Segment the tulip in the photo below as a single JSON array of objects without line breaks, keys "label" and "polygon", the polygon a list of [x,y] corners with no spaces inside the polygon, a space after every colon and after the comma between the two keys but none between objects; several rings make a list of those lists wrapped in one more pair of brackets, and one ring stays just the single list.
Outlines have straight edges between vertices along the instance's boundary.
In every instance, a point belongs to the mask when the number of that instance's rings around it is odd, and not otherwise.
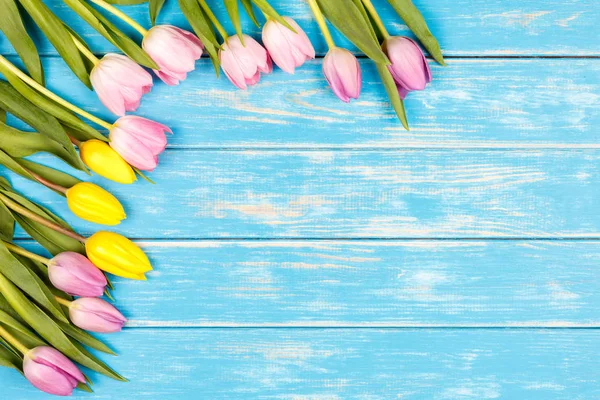
[{"label": "tulip", "polygon": [[125,212],[119,201],[111,194],[97,185],[86,182],[81,182],[66,190],[67,203],[70,209],[74,214],[83,219],[92,222],[105,225],[117,225],[126,218]]},{"label": "tulip", "polygon": [[61,353],[53,348],[46,346],[39,346],[29,351],[24,355],[23,366],[23,371],[25,376],[33,386],[46,393],[61,396],[70,396],[79,383],[85,383],[85,378],[77,366]]},{"label": "tulip", "polygon": [[391,63],[388,67],[398,87],[405,90],[400,92],[401,97],[410,91],[421,90],[425,89],[426,85],[432,81],[431,71],[425,56],[416,42],[406,37],[390,37],[383,43],[383,50],[387,55]]},{"label": "tulip", "polygon": [[101,299],[93,297],[88,298],[84,297],[72,301],[69,307],[69,315],[72,323],[82,329],[98,333],[111,333],[121,331],[127,320],[116,308],[107,302]]},{"label": "tulip", "polygon": [[223,70],[230,81],[237,87],[244,90],[249,86],[253,85],[259,82],[261,73],[268,73],[272,72],[272,64],[267,50],[260,45],[256,40],[247,35],[243,35],[244,44],[243,45],[238,35],[228,37],[219,51],[219,57]]},{"label": "tulip", "polygon": [[263,42],[274,63],[286,72],[293,74],[296,67],[298,67],[308,60],[315,58],[315,50],[306,34],[294,20],[288,17],[283,17],[288,24],[293,27],[296,32],[294,32],[275,20],[269,19],[263,28],[262,33]]},{"label": "tulip", "polygon": [[92,263],[102,270],[121,277],[139,280],[146,280],[144,273],[153,270],[150,262],[142,250],[130,240],[120,235],[111,232],[99,231],[87,239],[85,245],[87,254]]},{"label": "tulip", "polygon": [[347,103],[352,99],[357,99],[360,95],[362,84],[362,74],[360,66],[357,59],[352,53],[345,49],[334,47],[326,55],[323,62],[323,72],[335,95],[343,101]]},{"label": "tulip", "polygon": [[114,54],[106,54],[92,70],[90,76],[90,80],[102,103],[113,113],[119,116],[124,116],[126,111],[135,111],[140,105],[141,97],[145,94],[149,93],[153,85],[152,76],[139,65],[124,55]]},{"label": "tulip", "polygon": [[164,125],[145,118],[134,116],[126,116],[118,119],[114,124],[109,134],[110,146],[115,150],[131,165],[141,170],[147,171],[151,171],[155,169],[158,163],[158,156],[165,149],[167,142],[165,132],[172,133],[170,129]]},{"label": "tulip", "polygon": [[158,66],[160,70],[154,70],[158,77],[168,85],[177,85],[181,81],[185,80],[188,72],[195,70],[195,61],[201,57],[203,50],[203,43],[192,33],[170,25],[159,25],[150,29],[143,39],[142,46],[143,48]]},{"label": "tulip", "polygon": [[88,259],[83,255],[73,252],[63,252],[54,257],[50,262],[48,266],[49,279],[55,287],[73,296],[96,297],[102,296],[106,288],[107,280],[103,273]]},{"label": "tulip", "polygon": [[93,139],[79,144],[80,155],[83,162],[93,171],[99,175],[116,182],[124,184],[132,184],[136,179],[135,173],[129,164],[113,149],[105,142]]}]

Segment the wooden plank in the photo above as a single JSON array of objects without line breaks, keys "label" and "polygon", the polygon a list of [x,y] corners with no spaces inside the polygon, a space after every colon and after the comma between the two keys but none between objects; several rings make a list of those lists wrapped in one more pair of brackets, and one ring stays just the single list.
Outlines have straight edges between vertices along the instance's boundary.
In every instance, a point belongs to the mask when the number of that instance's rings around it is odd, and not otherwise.
[{"label": "wooden plank", "polygon": [[[600,18],[600,10],[594,0],[574,0],[566,2],[561,0],[550,0],[542,2],[535,0],[505,0],[501,2],[492,2],[485,0],[437,0],[433,1],[415,0],[416,4],[424,15],[433,33],[437,36],[446,55],[457,56],[486,55],[491,56],[524,55],[579,56],[600,55],[597,44],[600,40],[600,28],[597,23]],[[306,31],[319,53],[323,54],[327,49],[305,1],[272,0],[271,4],[283,15],[293,16]],[[84,23],[60,0],[49,0],[48,4],[58,16],[62,18],[88,41],[94,51],[101,53],[113,51],[112,46]],[[374,0],[391,33],[395,35],[408,35],[409,31],[384,0]],[[187,28],[189,25],[179,10],[175,0],[166,4],[159,22],[172,24]],[[125,12],[146,27],[150,25],[146,4],[124,8]],[[235,32],[229,23],[222,2],[210,2],[230,33]],[[245,31],[259,38],[261,32],[250,23],[244,14],[243,22]],[[45,55],[56,53],[47,41],[41,40],[40,49]],[[12,47],[3,41],[0,45],[0,53],[13,53]],[[345,46],[350,45],[336,34],[337,44]],[[140,40],[140,35],[129,29],[131,36]]]},{"label": "wooden plank", "polygon": [[600,327],[600,285],[597,265],[600,258],[600,241],[440,241],[415,240],[405,241],[156,241],[139,243],[152,259],[155,268],[146,283],[114,278],[116,305],[130,318],[129,327],[251,327],[264,326],[291,327],[429,327],[433,326],[458,327]]},{"label": "wooden plank", "polygon": [[[600,59],[558,60],[452,60],[448,68],[433,67],[434,82],[426,91],[411,94],[406,103],[412,130],[406,133],[387,103],[387,98],[372,64],[363,61],[364,87],[361,100],[348,105],[335,98],[322,76],[320,61],[316,61],[301,69],[293,76],[277,71],[249,91],[239,91],[223,77],[217,81],[208,61],[201,62],[196,71],[177,89],[158,83],[151,94],[145,97],[138,114],[159,120],[169,125],[175,133],[170,140],[171,147],[184,148],[263,147],[308,148],[540,148],[598,148],[600,136],[596,127],[600,125]],[[44,62],[47,71],[49,87],[90,111],[110,121],[114,118],[65,66],[61,60],[47,58]],[[13,120],[11,124],[24,128]]]},{"label": "wooden plank", "polygon": [[[249,399],[433,399],[563,399],[586,400],[600,397],[600,384],[597,372],[597,355],[600,348],[600,333],[596,330],[458,330],[294,329],[241,329],[141,329],[110,336],[121,356],[108,360],[116,369],[132,380],[128,383],[117,383],[93,374],[95,394],[81,394],[76,398],[89,399]],[[0,369],[0,379],[3,383],[3,395],[8,399],[47,399],[12,370]]]},{"label": "wooden plank", "polygon": [[[453,151],[431,150],[385,151],[225,151],[171,150],[163,154],[159,171],[151,175],[157,185],[141,181],[134,185],[108,184],[104,179],[94,179],[123,201],[130,218],[118,228],[122,232],[135,238],[425,238],[600,238],[600,213],[596,203],[600,193],[599,178],[600,150],[541,150],[517,151],[471,150]],[[49,190],[41,190],[38,184],[14,177],[15,187],[63,215],[69,215],[64,199]],[[76,228],[87,235],[98,227],[69,218]]]}]

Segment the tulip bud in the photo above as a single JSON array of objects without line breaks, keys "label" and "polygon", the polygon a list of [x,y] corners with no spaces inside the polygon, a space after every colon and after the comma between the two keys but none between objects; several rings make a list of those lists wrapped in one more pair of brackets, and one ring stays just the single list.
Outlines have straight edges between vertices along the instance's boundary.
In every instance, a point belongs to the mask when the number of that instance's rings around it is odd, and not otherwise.
[{"label": "tulip bud", "polygon": [[203,50],[203,43],[192,33],[170,25],[157,25],[150,29],[144,38],[142,43],[142,47],[159,67],[159,70],[154,70],[158,77],[168,85],[177,85],[181,81],[186,79],[188,72],[195,70],[195,61],[201,57]]},{"label": "tulip bud", "polygon": [[113,113],[119,116],[124,116],[126,111],[135,111],[140,105],[141,97],[145,94],[149,93],[153,85],[152,76],[138,64],[126,56],[117,54],[106,54],[92,70],[90,75],[90,79],[93,87],[102,103]]},{"label": "tulip bud", "polygon": [[106,288],[107,282],[106,278],[102,272],[88,259],[83,255],[73,252],[63,252],[54,257],[50,262],[48,266],[49,279],[56,288],[74,296],[97,297],[102,296]]},{"label": "tulip bud", "polygon": [[130,240],[122,236],[115,233],[103,231],[99,231],[87,239],[85,246],[88,257],[92,263],[102,270],[121,277],[139,280],[146,280],[144,273],[153,270],[150,262],[142,250]]},{"label": "tulip bud", "polygon": [[145,118],[134,116],[126,116],[118,119],[114,124],[109,134],[110,146],[115,150],[131,165],[141,170],[147,171],[151,171],[155,169],[158,163],[158,155],[162,153],[167,145],[166,132],[172,133],[170,129],[164,125]]},{"label": "tulip bud", "polygon": [[116,308],[107,302],[101,299],[93,297],[88,298],[84,297],[72,301],[69,307],[69,315],[72,323],[82,329],[98,333],[111,333],[121,331],[127,320]]},{"label": "tulip bud", "polygon": [[335,95],[343,101],[347,103],[352,99],[358,99],[361,91],[362,83],[362,74],[360,66],[357,59],[352,53],[345,49],[335,47],[330,50],[325,57],[323,63],[323,72],[327,80]]},{"label": "tulip bud", "polygon": [[105,142],[93,139],[79,144],[80,155],[83,162],[94,172],[103,177],[116,182],[124,184],[132,184],[136,179],[135,173],[129,164],[113,149]]},{"label": "tulip bud", "polygon": [[23,371],[25,376],[33,386],[42,391],[53,395],[64,396],[68,396],[72,395],[73,389],[80,383],[85,383],[85,378],[77,366],[61,353],[53,348],[46,346],[40,346],[31,350],[24,355],[23,366]]},{"label": "tulip bud", "polygon": [[259,82],[261,73],[268,73],[272,72],[272,65],[271,60],[266,50],[258,42],[248,35],[243,35],[244,41],[244,45],[237,34],[228,38],[219,51],[219,58],[221,62],[221,67],[230,81],[237,87],[244,90],[249,86],[253,85]]},{"label": "tulip bud", "polygon": [[126,218],[125,212],[119,201],[111,194],[97,185],[87,182],[83,182],[75,185],[66,191],[67,202],[70,209],[74,214],[83,219],[92,222],[105,225],[117,225]]},{"label": "tulip bud", "polygon": [[400,94],[403,99],[409,91],[421,90],[425,89],[426,85],[432,81],[432,77],[429,65],[423,53],[417,43],[406,37],[390,37],[383,43],[383,50],[387,55],[391,63],[388,68],[394,79],[398,87],[404,89]]},{"label": "tulip bud", "polygon": [[288,24],[293,27],[296,32],[292,31],[277,21],[269,19],[263,28],[262,33],[263,42],[269,54],[277,66],[286,72],[293,74],[296,67],[300,66],[306,61],[315,58],[315,50],[306,34],[294,20],[288,17],[283,17]]}]

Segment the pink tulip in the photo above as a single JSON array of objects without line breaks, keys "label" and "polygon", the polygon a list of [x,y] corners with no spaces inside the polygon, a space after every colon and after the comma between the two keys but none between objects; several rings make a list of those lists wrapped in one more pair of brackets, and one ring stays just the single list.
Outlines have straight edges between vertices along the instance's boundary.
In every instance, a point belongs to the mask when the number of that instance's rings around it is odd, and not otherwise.
[{"label": "pink tulip", "polygon": [[203,43],[192,33],[170,25],[157,25],[149,30],[143,40],[142,45],[143,48],[158,66],[160,70],[154,70],[158,77],[168,85],[177,85],[187,77],[187,73],[195,70],[195,61],[201,57],[203,50]]},{"label": "pink tulip", "polygon": [[73,389],[80,383],[85,383],[85,378],[77,366],[61,353],[53,348],[46,346],[41,346],[33,349],[25,354],[23,362],[23,369],[25,377],[29,380],[32,385],[43,392],[60,396],[68,396],[72,395]]},{"label": "pink tulip", "polygon": [[262,32],[262,36],[263,42],[269,54],[272,58],[276,65],[286,72],[293,74],[296,67],[298,67],[308,60],[315,58],[315,50],[306,34],[294,20],[288,17],[283,17],[287,23],[295,29],[295,33],[280,23],[274,20],[269,19],[264,26]]},{"label": "pink tulip", "polygon": [[96,66],[92,70],[90,77],[93,87],[101,101],[110,111],[117,115],[124,116],[126,111],[134,111],[139,107],[141,99],[143,95],[149,93],[153,85],[152,77],[149,73],[136,63],[127,57],[119,54],[106,54]]},{"label": "pink tulip", "polygon": [[268,73],[272,72],[272,65],[271,60],[266,50],[255,40],[247,35],[243,35],[245,47],[241,42],[240,37],[236,35],[228,38],[219,51],[219,57],[223,70],[230,81],[237,87],[244,90],[249,86],[253,85],[260,81],[260,73]]},{"label": "pink tulip", "polygon": [[72,302],[69,308],[69,314],[72,323],[80,328],[93,332],[102,333],[111,333],[121,331],[127,320],[116,308],[104,300],[97,298],[88,298],[82,297]]},{"label": "pink tulip", "polygon": [[325,57],[323,63],[323,72],[335,95],[343,101],[347,103],[352,99],[358,99],[361,91],[362,83],[362,74],[360,66],[355,56],[348,50],[336,47],[330,50]]},{"label": "pink tulip", "polygon": [[141,170],[148,171],[154,170],[158,163],[158,155],[163,152],[167,144],[166,132],[172,133],[170,129],[164,125],[148,119],[136,116],[126,116],[120,118],[114,123],[109,135],[110,146],[122,156],[131,165]]},{"label": "pink tulip", "polygon": [[425,89],[426,85],[432,81],[432,76],[430,68],[426,59],[419,46],[412,39],[405,37],[390,37],[384,42],[383,49],[392,64],[388,67],[398,87],[405,89],[399,93],[405,96],[407,92]]},{"label": "pink tulip", "polygon": [[63,252],[54,257],[51,261],[48,267],[49,276],[50,280],[55,287],[71,295],[77,296],[94,297],[102,296],[105,290],[107,283],[106,278],[102,272],[83,255],[73,252]]}]

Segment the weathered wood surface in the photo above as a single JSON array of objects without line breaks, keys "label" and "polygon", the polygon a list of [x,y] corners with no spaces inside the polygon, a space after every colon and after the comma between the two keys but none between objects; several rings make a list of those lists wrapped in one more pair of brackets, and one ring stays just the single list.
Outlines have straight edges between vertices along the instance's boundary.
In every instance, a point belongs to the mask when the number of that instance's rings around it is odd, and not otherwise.
[{"label": "weathered wood surface", "polygon": [[[336,99],[323,78],[320,59],[303,67],[293,76],[278,70],[262,79],[261,84],[246,91],[239,91],[223,77],[217,81],[208,59],[198,63],[197,68],[177,89],[157,82],[152,93],[146,96],[138,114],[159,120],[172,128],[175,134],[170,138],[170,146],[180,148],[221,148],[225,147],[262,148],[433,148],[598,148],[600,144],[600,112],[600,59],[471,60],[451,60],[448,67],[433,66],[434,82],[426,91],[411,94],[406,103],[412,131],[405,132],[390,107],[372,63],[363,60],[364,88],[360,100],[347,105]],[[91,92],[81,84],[60,59],[45,59],[49,87],[75,103],[110,121],[115,120]]]},{"label": "weathered wood surface", "polygon": [[[115,230],[138,239],[156,266],[146,283],[115,279],[117,304],[131,320],[125,333],[107,337],[122,356],[108,360],[132,382],[121,385],[94,375],[96,394],[78,396],[87,399],[386,399],[592,399],[600,397],[597,369],[600,283],[599,141],[600,107],[600,8],[595,0],[550,1],[416,0],[450,60],[448,68],[433,66],[434,82],[425,92],[411,94],[406,103],[412,130],[405,133],[393,115],[371,64],[363,59],[364,89],[360,100],[345,106],[329,91],[321,72],[321,58],[307,64],[291,77],[278,70],[245,93],[237,90],[224,78],[216,80],[208,59],[201,60],[189,78],[175,89],[158,82],[138,113],[171,125],[175,133],[157,171],[150,176],[158,183],[121,186],[91,178],[121,198],[131,218]],[[80,84],[44,39],[36,35],[51,88],[101,117],[112,118],[95,97]],[[81,232],[91,234],[99,227],[74,219],[59,196],[14,176],[14,186],[66,217]],[[321,56],[326,49],[304,1],[271,0],[274,6],[304,26]],[[12,371],[0,369],[1,399],[46,399]],[[45,1],[86,39],[98,54],[113,49],[58,0]],[[175,1],[169,1],[159,21],[187,27]],[[393,34],[407,34],[383,0],[377,0]],[[148,27],[146,5],[124,9]],[[1,54],[15,54],[4,39],[0,44]],[[45,164],[64,167],[48,157],[35,157]],[[20,244],[33,246],[19,230]],[[259,34],[244,21],[249,33]],[[10,118],[11,125],[27,128]]]},{"label": "weathered wood surface", "polygon": [[600,282],[597,278],[600,244],[596,241],[472,241],[455,240],[369,241],[245,241],[146,241],[140,243],[154,263],[155,271],[148,274],[148,282],[134,282],[114,277],[116,304],[130,318],[129,327],[345,327],[433,327],[600,327]]},{"label": "weathered wood surface", "polygon": [[[124,375],[133,378],[127,385],[98,378],[97,395],[81,394],[80,399],[284,399],[288,400],[387,399],[554,399],[587,400],[600,397],[600,384],[597,369],[597,355],[600,348],[600,332],[596,330],[524,330],[378,329],[134,329],[110,339],[122,356],[109,360]],[[3,399],[48,399],[23,383],[16,372],[0,369]]]},{"label": "weathered wood surface", "polygon": [[[564,56],[582,56],[599,55],[600,30],[598,26],[600,10],[594,0],[550,0],[542,2],[535,0],[506,0],[500,1],[478,0],[413,0],[426,18],[433,33],[437,36],[446,56],[528,56],[537,55]],[[282,14],[295,18],[308,34],[320,54],[326,53],[326,46],[305,1],[271,0],[271,4]],[[99,53],[113,51],[113,47],[86,24],[60,0],[45,0],[58,16],[68,21],[71,26],[88,41],[92,49]],[[374,0],[390,32],[397,35],[409,35],[409,32],[385,0]],[[168,23],[187,28],[189,25],[179,10],[177,1],[168,1],[158,23]],[[122,7],[127,13],[146,27],[150,26],[147,5]],[[230,33],[235,32],[228,21],[221,1],[209,1]],[[243,14],[244,30],[255,36],[260,36],[260,31]],[[57,54],[46,40],[37,40],[43,54]],[[0,53],[8,53],[13,51],[9,44],[0,42]],[[337,34],[337,44],[352,47]],[[124,29],[140,41],[140,36],[131,29]]]},{"label": "weathered wood surface", "polygon": [[[130,217],[118,228],[122,232],[136,238],[190,239],[205,238],[600,238],[600,210],[597,206],[600,190],[599,179],[600,150],[460,150],[356,151],[268,151],[170,150],[162,155],[160,168],[152,177],[157,185],[141,181],[133,185],[108,184],[104,179],[94,179],[122,200]],[[64,198],[31,182],[14,178],[15,186],[65,216],[83,233],[92,234],[99,227],[78,220],[69,213]]]}]

